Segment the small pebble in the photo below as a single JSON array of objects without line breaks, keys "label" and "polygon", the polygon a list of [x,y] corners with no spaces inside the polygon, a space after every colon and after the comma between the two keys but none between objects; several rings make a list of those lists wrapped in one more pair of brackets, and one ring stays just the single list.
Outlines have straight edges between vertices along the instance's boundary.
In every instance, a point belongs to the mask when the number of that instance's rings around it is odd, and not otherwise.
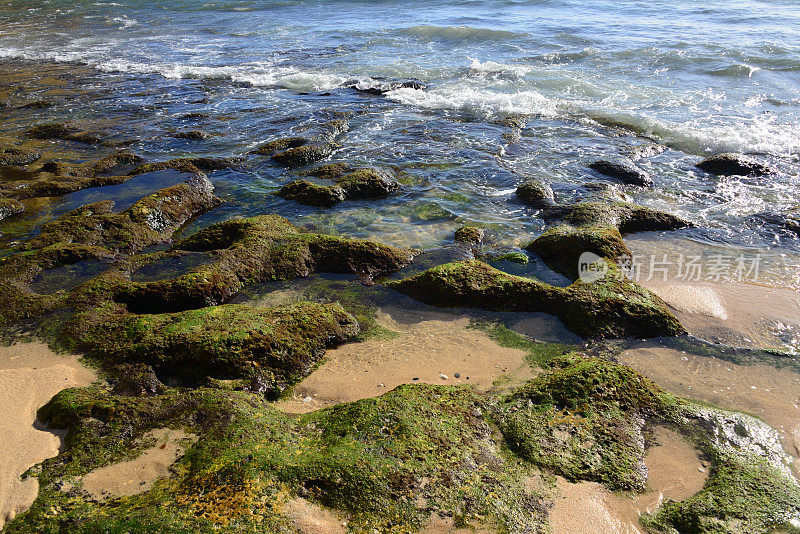
[{"label": "small pebble", "polygon": [[379,383],[378,386],[378,387],[382,388],[385,387],[383,383]]},{"label": "small pebble", "polygon": [[413,381],[417,381],[420,379],[417,377],[412,378]]},{"label": "small pebble", "polygon": [[448,378],[448,376],[444,374],[440,373],[439,376],[440,379],[443,380],[447,380]]},{"label": "small pebble", "polygon": [[706,473],[706,469],[702,467],[697,467],[698,471],[702,473]]},{"label": "small pebble", "polygon": [[303,399],[304,404],[305,403],[307,403],[311,402],[312,398],[309,396],[308,396]]},{"label": "small pebble", "polygon": [[459,378],[461,377],[460,372],[459,374],[458,372],[454,374],[454,377],[458,379]]}]

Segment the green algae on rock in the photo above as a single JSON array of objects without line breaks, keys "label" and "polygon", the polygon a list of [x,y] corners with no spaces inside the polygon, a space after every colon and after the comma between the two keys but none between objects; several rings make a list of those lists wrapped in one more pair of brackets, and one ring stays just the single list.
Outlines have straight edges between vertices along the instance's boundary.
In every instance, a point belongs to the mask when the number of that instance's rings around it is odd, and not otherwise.
[{"label": "green algae on rock", "polygon": [[[576,353],[551,357],[546,372],[506,395],[480,394],[465,386],[403,385],[383,395],[293,417],[280,413],[261,397],[246,392],[221,389],[180,389],[163,386],[142,370],[147,387],[137,395],[115,394],[96,388],[64,389],[39,411],[39,419],[51,427],[69,428],[63,453],[28,472],[40,480],[40,493],[32,507],[8,524],[7,532],[188,532],[237,531],[294,532],[280,504],[296,495],[338,510],[347,520],[348,532],[413,532],[422,528],[431,513],[453,518],[460,528],[490,522],[511,533],[546,532],[548,500],[547,488],[529,484],[531,474],[560,474],[572,480],[597,480],[613,488],[640,491],[647,484],[643,461],[650,426],[669,425],[690,439],[712,465],[709,479],[701,492],[683,502],[669,502],[641,520],[651,528],[667,532],[759,532],[800,517],[800,488],[781,463],[783,454],[773,432],[751,417],[696,405],[671,395],[626,367]],[[110,501],[95,501],[81,490],[82,477],[99,467],[134,457],[146,446],[141,437],[155,428],[178,428],[199,437],[171,467],[172,476],[158,480],[148,491]]]},{"label": "green algae on rock", "polygon": [[547,217],[560,219],[564,223],[549,229],[527,246],[527,250],[540,256],[550,268],[574,280],[578,277],[579,259],[584,252],[590,252],[612,262],[632,256],[622,238],[622,234],[646,231],[663,231],[679,229],[691,226],[690,222],[671,214],[632,204],[620,202],[588,201],[574,204],[570,206],[553,208]]},{"label": "green algae on rock", "polygon": [[267,308],[256,308],[240,305],[213,306],[184,312],[149,315],[132,315],[110,306],[78,314],[68,327],[66,335],[75,341],[77,349],[110,364],[117,362],[141,362],[152,366],[157,372],[197,383],[209,376],[221,379],[257,377],[265,382],[265,393],[272,397],[307,374],[327,349],[354,338],[358,332],[358,323],[340,305],[301,302],[293,305]]},{"label": "green algae on rock", "polygon": [[515,193],[518,198],[524,203],[536,208],[547,208],[555,206],[554,194],[551,186],[542,180],[531,179],[518,186]]},{"label": "green algae on rock", "polygon": [[197,174],[188,181],[156,192],[143,198],[121,213],[113,213],[113,201],[102,201],[73,210],[43,225],[40,234],[22,245],[22,250],[33,250],[61,242],[103,246],[111,250],[134,252],[154,243],[164,242],[181,226],[191,218],[219,205],[222,201],[213,194],[213,186],[205,175]]},{"label": "green algae on rock", "polygon": [[307,180],[295,180],[283,186],[277,194],[284,199],[296,201],[301,204],[322,207],[330,207],[345,200],[345,192],[341,187],[321,185]]},{"label": "green algae on rock", "polygon": [[592,283],[577,281],[565,288],[553,286],[532,279],[509,275],[479,261],[462,261],[437,266],[413,277],[386,283],[389,287],[427,304],[443,307],[472,307],[500,311],[544,312],[558,317],[570,330],[584,337],[636,337],[645,338],[683,334],[684,329],[659,297],[624,277],[609,264],[609,275]]}]

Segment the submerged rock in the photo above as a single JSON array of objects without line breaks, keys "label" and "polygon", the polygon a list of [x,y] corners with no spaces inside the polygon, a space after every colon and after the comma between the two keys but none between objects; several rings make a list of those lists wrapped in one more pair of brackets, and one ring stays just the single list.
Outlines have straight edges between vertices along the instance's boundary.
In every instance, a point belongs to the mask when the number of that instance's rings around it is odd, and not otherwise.
[{"label": "submerged rock", "polygon": [[624,183],[632,185],[645,186],[649,186],[653,185],[653,180],[643,171],[631,162],[623,161],[617,161],[599,160],[590,164],[589,168],[603,175],[612,177],[618,179]]},{"label": "submerged rock", "polygon": [[390,172],[382,169],[366,168],[360,168],[350,173],[342,175],[334,179],[335,183],[344,190],[345,194],[348,199],[384,198],[399,190],[400,186]]},{"label": "submerged rock", "polygon": [[307,180],[295,180],[283,186],[277,194],[281,197],[288,200],[293,200],[301,204],[322,207],[330,207],[345,200],[345,192],[341,187],[321,185]]},{"label": "submerged rock", "polygon": [[554,194],[551,186],[543,181],[539,180],[531,179],[519,186],[516,190],[516,196],[523,202],[535,208],[547,208],[555,206]]},{"label": "submerged rock", "polygon": [[346,120],[334,120],[320,125],[309,132],[307,136],[279,138],[262,145],[254,151],[255,154],[269,156],[279,164],[289,167],[297,167],[307,165],[324,159],[333,153],[336,147],[333,141],[337,136],[347,131],[349,125]]},{"label": "submerged rock", "polygon": [[700,162],[695,166],[711,174],[723,176],[737,175],[746,176],[761,176],[769,174],[771,171],[769,167],[746,155],[731,153],[721,153],[707,158]]},{"label": "submerged rock", "polygon": [[27,135],[36,139],[57,139],[97,145],[103,143],[103,135],[97,132],[83,131],[76,128],[65,123],[45,123],[32,128],[27,131]]},{"label": "submerged rock", "polygon": [[211,135],[207,132],[200,130],[188,130],[182,131],[175,132],[171,134],[172,137],[180,139],[195,140],[206,140],[211,138]]},{"label": "submerged rock", "polygon": [[484,241],[485,231],[483,228],[471,226],[464,226],[459,228],[455,231],[454,238],[455,242],[471,245],[479,245]]}]

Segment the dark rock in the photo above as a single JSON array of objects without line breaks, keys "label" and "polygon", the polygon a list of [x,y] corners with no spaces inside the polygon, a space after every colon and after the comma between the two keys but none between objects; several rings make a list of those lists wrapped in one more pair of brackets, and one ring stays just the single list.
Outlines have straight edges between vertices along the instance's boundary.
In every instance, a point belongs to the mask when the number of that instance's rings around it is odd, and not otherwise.
[{"label": "dark rock", "polygon": [[550,185],[541,180],[531,179],[520,185],[516,190],[516,196],[524,203],[536,208],[547,208],[555,205],[554,193]]},{"label": "dark rock", "polygon": [[335,179],[336,184],[343,189],[347,198],[353,199],[384,198],[399,190],[400,186],[389,171],[379,169],[367,168],[361,168],[353,172],[346,174]]},{"label": "dark rock", "polygon": [[484,228],[465,226],[459,228],[455,231],[454,240],[459,243],[474,245],[480,245],[483,241],[485,234]]},{"label": "dark rock", "polygon": [[212,137],[210,134],[204,131],[200,130],[189,130],[185,131],[181,131],[170,134],[175,138],[191,140],[206,140]]},{"label": "dark rock", "polygon": [[345,198],[345,192],[341,187],[320,185],[306,180],[295,180],[283,186],[277,195],[288,200],[293,200],[301,204],[322,207],[330,207],[344,200]]},{"label": "dark rock", "polygon": [[589,165],[591,169],[603,175],[609,176],[618,179],[624,183],[633,185],[644,186],[651,186],[653,183],[652,179],[644,172],[637,167],[632,163],[624,161],[612,161],[600,160],[594,162]]},{"label": "dark rock", "polygon": [[332,154],[335,148],[333,144],[326,142],[314,142],[312,143],[307,143],[273,154],[272,159],[282,165],[289,167],[296,167],[310,164],[324,159]]},{"label": "dark rock", "polygon": [[761,176],[769,174],[772,171],[765,165],[748,156],[732,153],[722,153],[707,158],[696,165],[700,169],[712,174],[724,176],[735,175],[747,176],[751,175],[756,176]]},{"label": "dark rock", "polygon": [[165,387],[157,377],[151,366],[140,363],[134,364],[121,364],[113,367],[109,373],[113,377],[111,381],[113,385],[112,393],[116,395],[140,397],[150,395],[156,395],[164,392]]},{"label": "dark rock", "polygon": [[82,131],[75,128],[64,123],[48,123],[41,124],[27,131],[27,135],[36,139],[57,139],[78,142],[88,144],[102,144],[102,136],[96,132]]},{"label": "dark rock", "polygon": [[390,91],[405,88],[416,89],[420,90],[425,89],[426,85],[416,79],[402,80],[386,80],[382,78],[372,78],[368,80],[357,80],[346,82],[344,85],[345,88],[349,88],[363,93],[375,95],[382,95]]},{"label": "dark rock", "polygon": [[54,103],[49,101],[43,100],[37,100],[39,101],[34,101],[26,103],[20,106],[20,109],[44,109],[52,107]]}]

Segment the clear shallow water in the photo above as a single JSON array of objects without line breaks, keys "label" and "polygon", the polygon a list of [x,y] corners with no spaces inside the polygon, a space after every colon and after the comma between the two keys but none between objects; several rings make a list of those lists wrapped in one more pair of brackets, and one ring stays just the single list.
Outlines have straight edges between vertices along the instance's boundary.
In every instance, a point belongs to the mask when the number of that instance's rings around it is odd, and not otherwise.
[{"label": "clear shallow water", "polygon": [[[677,235],[708,246],[763,251],[795,258],[800,250],[797,237],[760,222],[753,214],[778,213],[796,205],[800,171],[800,10],[793,1],[674,2],[667,6],[652,2],[583,0],[426,2],[422,7],[396,1],[63,2],[0,2],[0,58],[89,65],[97,70],[84,76],[82,89],[35,118],[70,116],[137,140],[132,149],[154,160],[186,154],[241,155],[265,141],[343,114],[349,115],[350,127],[333,159],[398,168],[406,187],[401,195],[381,202],[347,202],[329,211],[303,207],[271,195],[294,174],[268,162],[249,162],[237,170],[214,173],[211,178],[230,202],[195,223],[195,227],[229,216],[276,212],[311,228],[429,248],[447,241],[456,227],[470,221],[490,225],[506,242],[522,244],[543,229],[543,222],[513,198],[513,190],[527,175],[550,179],[561,202],[584,197],[583,183],[600,179],[585,168],[595,158],[632,155],[657,181],[653,189],[627,189],[635,201],[681,213],[700,227]],[[780,172],[766,179],[714,178],[692,168],[700,156],[726,150],[763,154]],[[367,88],[381,78],[420,80],[425,89],[402,88],[379,97],[346,88],[356,82]],[[206,142],[173,139],[169,132],[201,128],[213,136]],[[518,114],[529,116],[518,139],[499,120]],[[30,114],[7,112],[2,128],[11,130],[30,121]],[[59,94],[42,88],[43,98]]]}]

